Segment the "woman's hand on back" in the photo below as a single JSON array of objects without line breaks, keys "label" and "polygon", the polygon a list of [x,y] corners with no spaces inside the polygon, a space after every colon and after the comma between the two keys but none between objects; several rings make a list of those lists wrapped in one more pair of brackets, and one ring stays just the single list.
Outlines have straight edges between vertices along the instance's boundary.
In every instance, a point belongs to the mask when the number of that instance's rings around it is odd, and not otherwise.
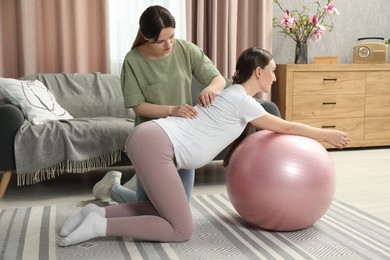
[{"label": "woman's hand on back", "polygon": [[213,101],[214,101],[216,97],[216,93],[208,88],[206,88],[202,90],[198,97],[198,103],[199,105],[209,107]]},{"label": "woman's hand on back", "polygon": [[226,85],[226,81],[224,77],[220,75],[214,77],[208,86],[202,90],[198,97],[198,103],[199,105],[209,107],[215,99],[217,95],[217,93],[221,91]]},{"label": "woman's hand on back", "polygon": [[188,118],[192,119],[196,117],[198,113],[195,109],[195,108],[187,104],[181,104],[183,105],[174,106],[170,114],[173,116],[179,117]]}]

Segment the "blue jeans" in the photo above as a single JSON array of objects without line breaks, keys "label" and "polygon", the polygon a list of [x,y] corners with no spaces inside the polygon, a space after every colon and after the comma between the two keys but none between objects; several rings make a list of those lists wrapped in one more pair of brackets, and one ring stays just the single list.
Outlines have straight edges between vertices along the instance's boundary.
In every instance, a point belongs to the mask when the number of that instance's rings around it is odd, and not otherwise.
[{"label": "blue jeans", "polygon": [[[148,201],[149,199],[145,191],[137,177],[137,192],[131,190],[126,188],[121,185],[115,185],[111,187],[110,191],[111,199],[118,203],[123,203],[135,201]],[[180,169],[178,172],[184,187],[188,201],[190,201],[194,184],[195,170],[191,169]]]}]

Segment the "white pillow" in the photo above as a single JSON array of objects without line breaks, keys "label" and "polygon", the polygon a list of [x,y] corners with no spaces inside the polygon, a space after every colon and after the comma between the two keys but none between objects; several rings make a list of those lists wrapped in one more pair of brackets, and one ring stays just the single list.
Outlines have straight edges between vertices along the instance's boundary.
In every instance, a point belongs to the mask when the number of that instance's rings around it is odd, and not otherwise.
[{"label": "white pillow", "polygon": [[24,81],[8,78],[0,78],[0,93],[11,103],[20,107],[26,118],[33,124],[42,124],[49,120],[72,119],[74,118],[63,108],[59,105],[53,95],[46,87],[43,83],[37,80],[33,81]]}]

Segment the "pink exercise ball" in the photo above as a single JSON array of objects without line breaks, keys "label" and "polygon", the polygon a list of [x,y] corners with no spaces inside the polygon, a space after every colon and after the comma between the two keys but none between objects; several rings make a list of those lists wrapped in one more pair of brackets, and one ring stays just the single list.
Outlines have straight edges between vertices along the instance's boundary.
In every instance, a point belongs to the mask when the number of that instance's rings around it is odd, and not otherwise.
[{"label": "pink exercise ball", "polygon": [[262,229],[278,231],[291,231],[306,228],[312,225],[324,215],[331,205],[335,193],[336,179],[334,165],[326,149],[318,142],[312,139],[300,136],[273,133],[264,129],[249,136],[236,148],[231,157],[227,169],[227,190],[230,201],[241,217],[253,226]]}]

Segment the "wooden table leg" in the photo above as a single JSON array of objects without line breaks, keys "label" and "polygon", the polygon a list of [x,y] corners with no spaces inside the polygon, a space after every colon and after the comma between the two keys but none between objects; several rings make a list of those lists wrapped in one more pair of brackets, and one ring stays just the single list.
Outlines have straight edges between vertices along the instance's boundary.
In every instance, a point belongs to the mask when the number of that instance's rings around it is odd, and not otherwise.
[{"label": "wooden table leg", "polygon": [[3,172],[0,184],[0,199],[2,199],[9,183],[11,178],[12,172],[13,171],[6,171],[4,172]]}]

